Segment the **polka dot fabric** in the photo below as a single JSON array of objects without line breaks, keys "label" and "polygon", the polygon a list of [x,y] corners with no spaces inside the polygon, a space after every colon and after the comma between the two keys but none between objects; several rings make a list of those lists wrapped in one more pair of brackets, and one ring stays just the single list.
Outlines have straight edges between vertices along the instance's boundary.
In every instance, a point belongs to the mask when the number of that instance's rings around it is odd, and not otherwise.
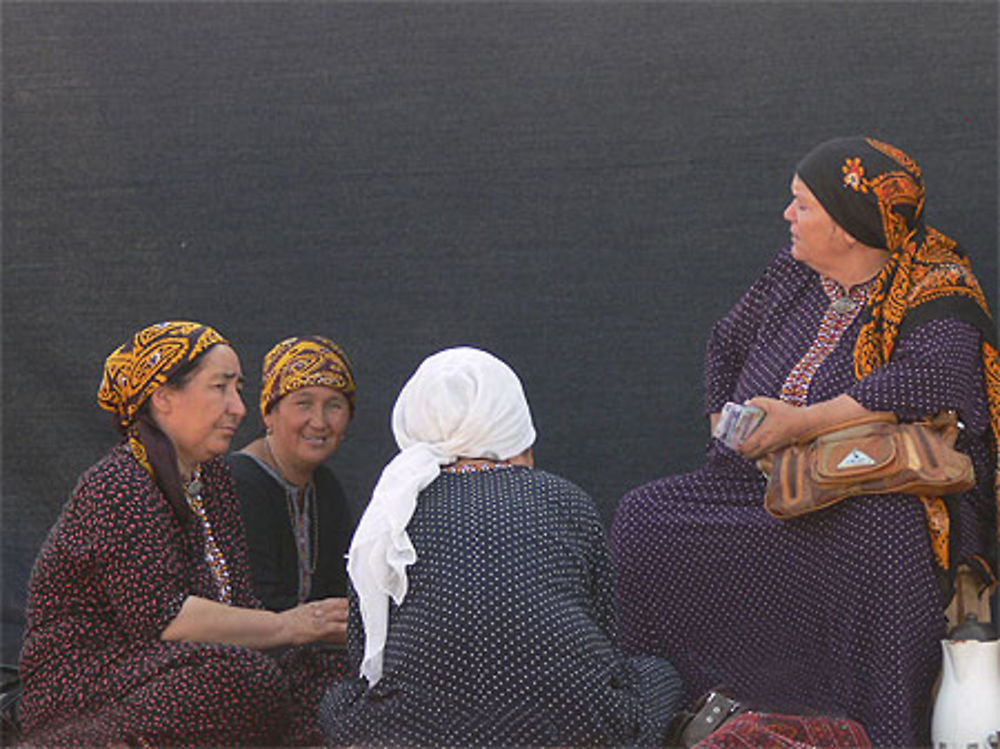
[{"label": "polka dot fabric", "polygon": [[[160,491],[123,444],[84,475],[38,555],[30,582],[26,634],[20,663],[24,685],[20,717],[26,743],[35,746],[102,746],[112,742],[160,745],[272,745],[315,738],[315,707],[323,691],[310,685],[296,683],[290,670],[269,655],[247,648],[213,644],[163,642],[158,637],[189,595],[217,599],[217,586],[204,556],[204,540],[199,522],[181,528]],[[247,582],[246,550],[228,469],[218,460],[203,467],[205,507],[219,546],[228,561],[235,605],[258,607]]]},{"label": "polka dot fabric", "polygon": [[[915,746],[929,741],[930,690],[940,665],[939,645],[945,626],[922,506],[917,498],[901,495],[857,497],[821,512],[782,522],[763,510],[764,481],[752,463],[712,439],[703,466],[693,472],[652,481],[627,493],[620,503],[611,534],[618,574],[623,646],[630,652],[666,656],[679,670],[690,700],[717,684],[728,684],[744,697],[782,708],[791,705],[848,716],[862,722],[875,746]],[[970,325],[950,319],[927,322],[898,344],[891,362],[859,382],[854,377],[852,350],[862,319],[856,319],[812,376],[806,397],[811,404],[847,392],[870,410],[892,410],[905,419],[946,408],[957,408],[966,426],[957,446],[972,456],[979,486],[961,497],[958,547],[964,554],[987,549],[993,523],[987,413],[980,366],[978,333]],[[829,303],[816,275],[783,250],[727,317],[714,327],[706,358],[706,412],[718,411],[727,399],[739,402],[758,394],[778,397],[787,375],[811,347]]]},{"label": "polka dot fabric", "polygon": [[[680,689],[673,667],[659,658],[625,659],[617,648],[611,562],[604,531],[590,498],[575,486],[550,474],[518,466],[463,474],[443,474],[421,494],[408,530],[419,559],[408,569],[409,590],[402,605],[391,609],[382,679],[370,690],[365,679],[352,679],[334,686],[321,707],[321,720],[333,744],[380,744],[422,746],[615,745],[658,737],[674,709]],[[354,664],[359,663],[364,641],[356,601],[352,601],[349,647]]]}]

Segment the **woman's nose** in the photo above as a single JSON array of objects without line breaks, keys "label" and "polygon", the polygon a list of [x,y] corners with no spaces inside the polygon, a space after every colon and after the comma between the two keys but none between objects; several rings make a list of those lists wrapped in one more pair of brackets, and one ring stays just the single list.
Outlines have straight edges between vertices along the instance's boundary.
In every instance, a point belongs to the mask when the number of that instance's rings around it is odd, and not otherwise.
[{"label": "woman's nose", "polygon": [[246,406],[239,391],[235,391],[232,398],[230,400],[230,409],[233,413],[238,414],[241,419],[242,419],[246,412]]},{"label": "woman's nose", "polygon": [[794,201],[790,201],[786,207],[783,213],[783,218],[790,223],[794,223],[795,216],[793,206],[794,208]]},{"label": "woman's nose", "polygon": [[327,415],[321,405],[310,409],[309,412],[309,421],[311,425],[317,428],[323,428],[327,427],[328,423]]}]

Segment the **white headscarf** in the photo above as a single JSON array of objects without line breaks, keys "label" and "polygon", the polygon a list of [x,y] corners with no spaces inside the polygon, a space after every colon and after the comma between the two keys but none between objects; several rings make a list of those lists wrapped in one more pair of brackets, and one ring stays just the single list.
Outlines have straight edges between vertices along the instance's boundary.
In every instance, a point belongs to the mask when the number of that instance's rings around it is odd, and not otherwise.
[{"label": "white headscarf", "polygon": [[441,466],[453,463],[460,457],[481,457],[500,461],[516,456],[534,444],[536,435],[529,408],[520,381],[512,369],[496,357],[478,349],[465,347],[444,350],[425,359],[402,389],[393,410],[392,427],[400,452],[385,466],[352,539],[348,557],[348,572],[359,600],[365,635],[365,650],[360,672],[372,686],[381,678],[384,647],[387,635],[389,597],[401,605],[407,592],[406,568],[418,558],[405,530],[415,510],[418,493],[438,477]]}]

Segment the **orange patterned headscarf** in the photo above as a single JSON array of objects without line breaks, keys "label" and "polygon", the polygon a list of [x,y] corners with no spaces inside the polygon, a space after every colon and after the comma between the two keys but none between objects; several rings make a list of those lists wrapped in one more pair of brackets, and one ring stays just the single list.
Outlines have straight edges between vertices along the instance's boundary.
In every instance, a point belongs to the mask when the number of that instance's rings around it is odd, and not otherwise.
[{"label": "orange patterned headscarf", "polygon": [[107,357],[102,380],[97,396],[99,405],[114,414],[123,432],[134,422],[141,406],[151,395],[185,365],[215,344],[229,342],[214,329],[200,323],[185,321],[169,321],[155,324],[141,330]]},{"label": "orange patterned headscarf", "polygon": [[[855,375],[860,379],[888,361],[907,326],[939,316],[955,315],[976,325],[982,333],[981,354],[994,444],[998,446],[996,465],[1000,469],[1000,357],[997,350],[996,330],[984,295],[968,258],[953,239],[924,224],[925,190],[920,167],[900,149],[871,138],[841,138],[822,143],[801,161],[796,171],[835,221],[858,240],[870,246],[887,249],[892,255],[877,279],[854,350]],[[925,501],[933,542],[947,536],[947,517],[942,500]],[[935,557],[947,569],[946,554],[939,543],[935,543]],[[995,473],[996,505],[1000,516],[1000,470]]]},{"label": "orange patterned headscarf", "polygon": [[340,347],[329,339],[319,336],[289,337],[273,347],[264,358],[260,404],[261,417],[266,416],[278,401],[287,394],[308,386],[325,386],[342,392],[347,399],[353,415],[355,405],[355,383],[349,361]]},{"label": "orange patterned headscarf", "polygon": [[140,409],[156,390],[168,382],[186,366],[216,344],[228,344],[227,340],[214,329],[200,323],[187,321],[166,321],[144,328],[108,356],[97,398],[100,406],[114,415],[118,427],[123,432],[132,455],[155,480],[180,521],[185,525],[190,519],[191,513],[183,490],[174,448],[170,440],[159,428],[154,419]]}]

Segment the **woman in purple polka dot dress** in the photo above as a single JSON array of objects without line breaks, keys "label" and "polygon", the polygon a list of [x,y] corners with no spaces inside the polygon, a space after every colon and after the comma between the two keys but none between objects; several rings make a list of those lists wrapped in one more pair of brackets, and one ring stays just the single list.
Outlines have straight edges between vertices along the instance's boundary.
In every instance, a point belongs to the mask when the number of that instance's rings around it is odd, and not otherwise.
[{"label": "woman in purple polka dot dress", "polygon": [[334,745],[471,746],[611,746],[659,743],[681,690],[674,670],[662,657],[624,658],[617,642],[610,550],[594,503],[578,486],[533,467],[534,426],[517,374],[497,358],[478,349],[460,348],[443,351],[426,359],[403,388],[393,412],[393,429],[400,451],[384,469],[352,541],[348,567],[353,590],[348,646],[360,676],[334,685],[321,707],[321,721]]},{"label": "woman in purple polka dot dress", "polygon": [[[951,239],[923,224],[923,185],[918,166],[898,149],[873,139],[847,138],[822,143],[798,165],[785,218],[791,226],[791,248],[781,250],[734,308],[713,328],[706,355],[706,410],[713,428],[726,401],[754,403],[767,412],[762,425],[734,450],[713,438],[703,466],[694,472],[653,481],[627,492],[616,513],[612,543],[617,567],[624,644],[629,651],[666,656],[677,666],[690,698],[723,683],[743,697],[786,710],[801,707],[860,720],[875,746],[913,746],[929,741],[930,692],[940,664],[938,640],[946,633],[941,582],[959,558],[968,560],[994,547],[1000,376],[994,328],[983,295],[966,258]],[[978,483],[950,509],[939,499],[902,495],[858,496],[816,513],[781,522],[763,510],[764,480],[752,460],[811,430],[872,411],[894,411],[901,420],[915,420],[943,409],[956,409],[965,427],[956,445],[973,459]]]},{"label": "woman in purple polka dot dress", "polygon": [[347,609],[325,599],[279,613],[261,610],[250,589],[242,525],[229,471],[221,459],[245,411],[239,392],[242,380],[238,355],[214,329],[194,322],[168,322],[145,328],[108,357],[98,400],[113,415],[125,438],[83,476],[39,553],[30,581],[26,631],[20,666],[24,687],[19,718],[25,742],[33,746],[271,745],[318,741],[315,708],[327,683],[323,669],[303,648],[292,648],[279,662],[259,649],[344,638]]}]

